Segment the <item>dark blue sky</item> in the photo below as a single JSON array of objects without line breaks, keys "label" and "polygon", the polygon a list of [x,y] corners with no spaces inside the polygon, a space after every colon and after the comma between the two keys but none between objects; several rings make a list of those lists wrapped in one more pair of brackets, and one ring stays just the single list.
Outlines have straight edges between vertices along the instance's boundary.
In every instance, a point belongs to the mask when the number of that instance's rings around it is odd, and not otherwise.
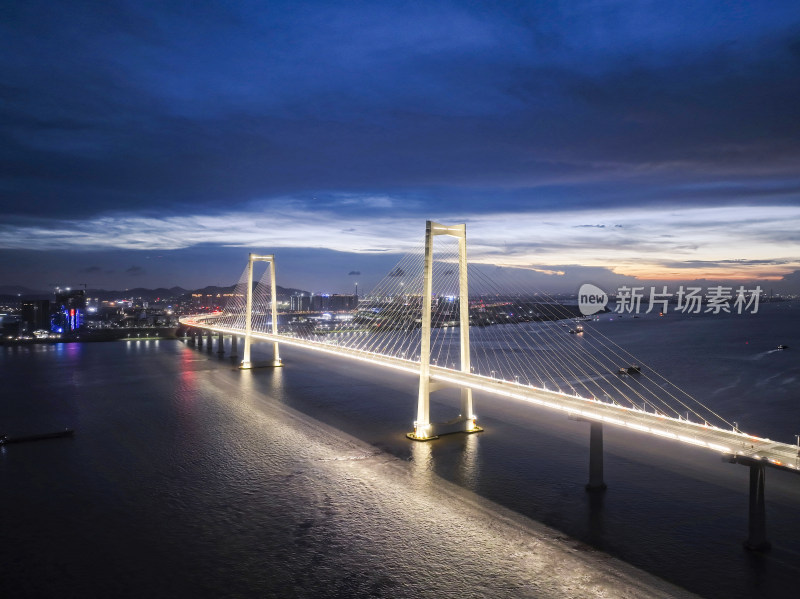
[{"label": "dark blue sky", "polygon": [[474,259],[566,273],[544,275],[542,286],[571,286],[593,268],[600,280],[609,273],[655,279],[778,278],[800,268],[800,5],[797,1],[751,2],[222,2],[9,2],[0,7],[0,202],[0,283],[45,287],[51,283],[114,287],[227,283],[238,277],[249,250],[272,251],[287,265],[285,284],[318,290],[349,290],[355,269],[372,281],[404,250],[418,243],[426,218],[469,223]]}]

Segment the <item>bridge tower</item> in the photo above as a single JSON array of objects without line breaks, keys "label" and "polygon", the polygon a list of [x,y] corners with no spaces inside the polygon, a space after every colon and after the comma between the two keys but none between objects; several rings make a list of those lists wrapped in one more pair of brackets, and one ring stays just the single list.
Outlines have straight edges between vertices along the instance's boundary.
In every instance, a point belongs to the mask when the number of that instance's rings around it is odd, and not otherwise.
[{"label": "bridge tower", "polygon": [[[252,368],[251,359],[251,347],[253,300],[253,268],[255,262],[261,261],[269,263],[271,283],[271,326],[273,335],[278,335],[277,318],[277,292],[274,255],[260,255],[249,253],[246,311],[245,339],[243,357],[240,368],[245,369]],[[274,341],[273,366],[283,366],[280,358],[278,341]]]},{"label": "bridge tower", "polygon": [[472,388],[461,388],[461,412],[458,418],[446,423],[436,424],[430,422],[430,393],[442,387],[430,381],[431,325],[433,273],[433,240],[435,236],[444,235],[457,237],[459,244],[460,367],[462,372],[470,373],[469,312],[466,242],[466,224],[447,226],[431,221],[426,221],[426,228],[423,275],[423,295],[420,358],[420,375],[417,418],[414,424],[414,431],[407,434],[408,438],[419,441],[431,440],[439,436],[435,433],[463,432],[472,433],[484,430],[476,425],[473,410]]}]

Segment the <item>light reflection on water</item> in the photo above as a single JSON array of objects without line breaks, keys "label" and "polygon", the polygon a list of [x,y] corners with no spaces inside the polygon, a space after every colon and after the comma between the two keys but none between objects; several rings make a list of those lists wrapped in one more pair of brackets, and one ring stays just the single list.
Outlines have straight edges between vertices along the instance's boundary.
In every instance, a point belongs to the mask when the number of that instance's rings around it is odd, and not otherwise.
[{"label": "light reflection on water", "polygon": [[411,458],[412,470],[414,474],[414,480],[423,484],[429,484],[434,477],[432,446],[430,442],[413,442],[411,449]]},{"label": "light reflection on water", "polygon": [[479,455],[480,433],[473,433],[464,436],[464,446],[461,452],[461,461],[459,471],[460,479],[460,483],[467,488],[472,489],[476,489],[476,483],[480,475],[479,469]]},{"label": "light reflection on water", "polygon": [[269,387],[270,394],[274,397],[280,397],[284,390],[283,367],[273,367],[269,377],[270,386]]}]

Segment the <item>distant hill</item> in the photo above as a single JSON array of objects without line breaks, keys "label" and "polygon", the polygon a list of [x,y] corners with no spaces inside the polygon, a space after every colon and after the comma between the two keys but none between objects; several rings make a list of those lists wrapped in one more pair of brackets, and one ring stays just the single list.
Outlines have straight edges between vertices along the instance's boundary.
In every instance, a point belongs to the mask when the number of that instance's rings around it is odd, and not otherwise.
[{"label": "distant hill", "polygon": [[[144,288],[136,288],[123,291],[113,290],[89,289],[86,290],[88,296],[101,298],[101,300],[114,299],[125,297],[144,297],[149,299],[159,297],[178,297],[188,292],[187,290],[179,287],[174,287],[169,289],[163,288],[150,289]],[[38,290],[16,285],[5,285],[0,287],[0,296],[19,296],[28,299],[42,298],[43,299],[51,298],[55,295],[53,290]]]},{"label": "distant hill", "polygon": [[153,289],[145,288],[134,288],[121,291],[112,291],[91,289],[87,290],[87,296],[96,297],[103,301],[107,301],[124,298],[141,298],[145,300],[152,301],[159,299],[173,299],[191,292],[178,286],[170,288],[157,288]]},{"label": "distant hill", "polygon": [[20,295],[24,296],[31,295],[48,295],[50,292],[43,290],[36,290],[17,285],[0,285],[0,295],[7,296],[16,296]]},{"label": "distant hill", "polygon": [[[229,286],[209,286],[191,291],[185,293],[200,293],[206,295],[212,295],[230,293],[235,289],[235,285]],[[291,295],[300,294],[310,295],[308,291],[292,288],[287,288],[277,285],[276,288],[277,294],[279,299],[288,299]]]}]

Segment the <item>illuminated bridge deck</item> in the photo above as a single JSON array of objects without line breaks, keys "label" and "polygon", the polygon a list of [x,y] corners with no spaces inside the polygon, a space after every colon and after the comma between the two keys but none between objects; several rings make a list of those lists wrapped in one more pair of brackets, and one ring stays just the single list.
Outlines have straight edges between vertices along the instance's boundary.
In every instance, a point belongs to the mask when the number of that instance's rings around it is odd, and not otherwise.
[{"label": "illuminated bridge deck", "polygon": [[[620,427],[684,444],[698,446],[726,456],[733,462],[738,455],[745,460],[757,460],[767,466],[800,474],[800,450],[798,446],[749,435],[740,431],[729,430],[642,410],[522,384],[438,366],[430,365],[430,377],[432,384],[442,387],[466,388],[527,402],[546,409],[564,412],[569,416]],[[284,335],[252,331],[251,338],[255,340],[280,343],[385,367],[415,375],[420,374],[420,362],[376,353],[362,351],[330,343],[315,341]],[[213,317],[194,316],[180,318],[182,324],[215,333],[243,336],[246,331],[218,326],[212,322]]]}]

